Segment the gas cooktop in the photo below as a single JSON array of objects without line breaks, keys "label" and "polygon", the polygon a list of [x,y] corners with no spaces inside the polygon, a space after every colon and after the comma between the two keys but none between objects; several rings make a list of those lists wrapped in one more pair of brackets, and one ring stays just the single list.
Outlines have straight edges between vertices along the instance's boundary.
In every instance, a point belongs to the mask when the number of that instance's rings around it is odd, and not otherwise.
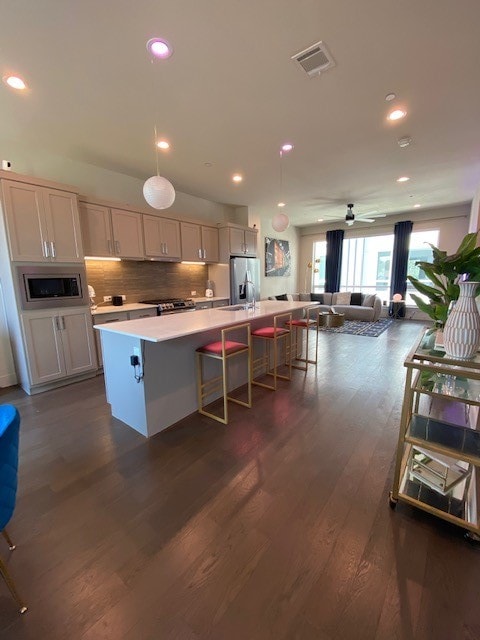
[{"label": "gas cooktop", "polygon": [[139,301],[143,304],[147,304],[156,305],[158,315],[169,313],[176,313],[184,311],[195,311],[195,304],[192,299],[174,298],[170,298],[168,299],[154,299]]}]

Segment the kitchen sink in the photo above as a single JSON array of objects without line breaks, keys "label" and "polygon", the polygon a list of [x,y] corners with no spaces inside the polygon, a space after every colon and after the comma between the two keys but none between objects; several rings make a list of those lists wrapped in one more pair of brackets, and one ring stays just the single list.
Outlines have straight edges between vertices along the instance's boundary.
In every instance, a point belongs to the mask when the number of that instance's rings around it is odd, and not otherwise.
[{"label": "kitchen sink", "polygon": [[245,309],[244,305],[234,305],[230,306],[218,307],[217,310],[228,311],[236,311],[243,310]]}]

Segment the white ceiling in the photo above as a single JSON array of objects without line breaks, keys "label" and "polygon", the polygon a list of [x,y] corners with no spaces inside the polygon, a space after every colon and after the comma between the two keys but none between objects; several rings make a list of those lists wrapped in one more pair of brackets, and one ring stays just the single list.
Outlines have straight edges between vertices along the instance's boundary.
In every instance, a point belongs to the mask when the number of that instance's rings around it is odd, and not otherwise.
[{"label": "white ceiling", "polygon": [[[344,217],[347,202],[354,202],[356,214],[376,210],[381,213],[410,211],[415,202],[430,207],[471,200],[480,182],[480,87],[478,65],[480,58],[480,2],[474,0],[302,0],[102,0],[3,0],[0,24],[0,73],[16,72],[25,78],[31,90],[23,96],[0,84],[0,140],[47,151],[144,179],[155,173],[153,126],[171,142],[173,150],[160,156],[160,171],[181,191],[223,203],[249,206],[259,214],[275,213],[280,194],[280,144],[293,141],[296,149],[283,159],[283,199],[289,204],[285,210],[295,225],[308,225],[325,215]],[[336,62],[336,67],[311,80],[289,57],[319,40],[325,41]],[[171,60],[151,63],[145,44],[153,36],[164,36],[176,50]],[[392,105],[403,105],[409,113],[406,120],[392,125],[384,119]],[[414,137],[410,148],[400,149],[396,138],[406,135]],[[229,178],[237,170],[246,176],[242,185],[234,185]],[[398,97],[393,103],[384,102],[386,93],[394,91]],[[412,177],[409,183],[398,184],[395,178],[405,174]]]}]

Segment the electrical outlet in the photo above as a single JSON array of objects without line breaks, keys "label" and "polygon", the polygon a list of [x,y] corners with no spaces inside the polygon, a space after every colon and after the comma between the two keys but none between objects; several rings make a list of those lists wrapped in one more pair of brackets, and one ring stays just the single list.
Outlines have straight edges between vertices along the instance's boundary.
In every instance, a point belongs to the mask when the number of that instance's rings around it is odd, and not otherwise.
[{"label": "electrical outlet", "polygon": [[124,303],[126,300],[126,295],[122,294],[122,296],[121,296]]},{"label": "electrical outlet", "polygon": [[104,302],[112,302],[112,296],[104,296],[103,299]]}]

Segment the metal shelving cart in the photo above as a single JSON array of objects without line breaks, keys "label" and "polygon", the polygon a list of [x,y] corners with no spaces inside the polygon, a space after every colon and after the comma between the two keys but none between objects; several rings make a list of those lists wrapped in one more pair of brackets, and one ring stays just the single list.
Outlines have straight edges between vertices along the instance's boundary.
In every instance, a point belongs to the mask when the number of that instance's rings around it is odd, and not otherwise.
[{"label": "metal shelving cart", "polygon": [[477,505],[477,469],[480,465],[480,429],[479,413],[480,401],[480,353],[473,360],[461,361],[447,357],[444,352],[435,347],[435,332],[425,329],[403,363],[407,370],[404,397],[398,441],[393,488],[389,495],[390,506],[394,508],[399,500],[466,529],[468,540],[480,542],[480,530]]}]

